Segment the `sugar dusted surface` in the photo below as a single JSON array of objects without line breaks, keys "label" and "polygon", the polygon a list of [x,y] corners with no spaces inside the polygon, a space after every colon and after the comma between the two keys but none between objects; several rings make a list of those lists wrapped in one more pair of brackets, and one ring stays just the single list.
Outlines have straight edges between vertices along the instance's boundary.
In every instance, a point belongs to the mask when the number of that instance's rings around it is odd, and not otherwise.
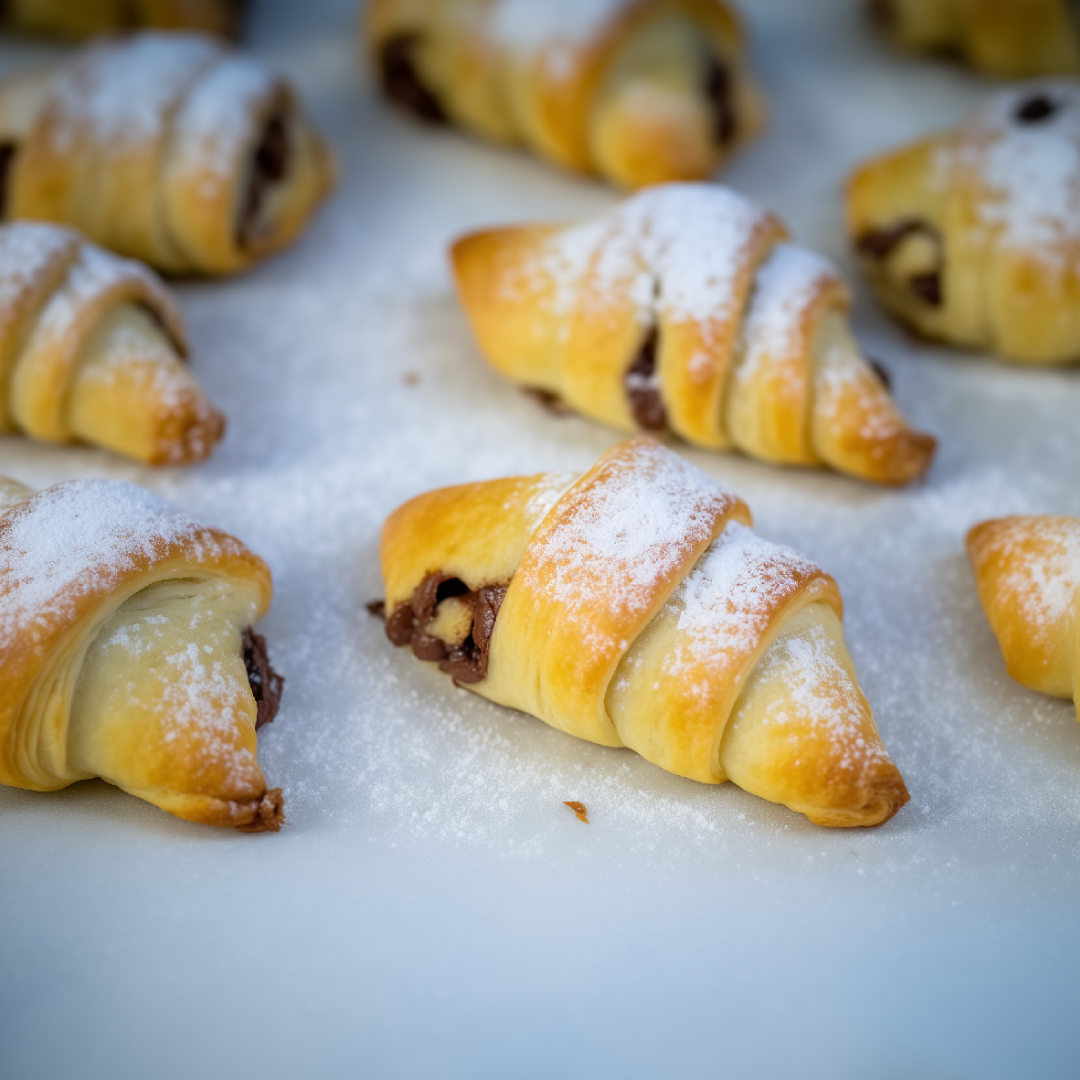
[{"label": "sugar dusted surface", "polygon": [[706,474],[670,450],[649,439],[621,452],[614,467],[607,466],[600,483],[586,483],[568,492],[555,519],[536,535],[519,573],[527,586],[557,603],[567,619],[579,624],[582,649],[599,657],[617,655],[626,645],[603,628],[611,618],[617,624],[642,618],[656,602],[657,592],[678,568],[692,565],[695,550],[710,540],[714,518],[733,502],[732,496]]},{"label": "sugar dusted surface", "polygon": [[[973,119],[970,129],[975,141],[958,155],[961,168],[977,170],[985,187],[976,211],[983,221],[1001,229],[1001,242],[1010,248],[1030,253],[1036,259],[1058,264],[1063,259],[1076,260],[1075,247],[1080,240],[1080,85],[1070,79],[1040,79],[997,93]],[[1027,99],[1045,95],[1057,111],[1039,122],[1025,123],[1017,119],[1015,113]]]},{"label": "sugar dusted surface", "polygon": [[[837,577],[845,599],[845,636],[884,743],[913,797],[881,830],[825,830],[735,788],[682,781],[627,752],[585,744],[468,693],[388,641],[361,603],[380,595],[376,536],[386,513],[421,490],[488,477],[588,469],[619,437],[578,417],[552,417],[481,362],[455,301],[442,247],[467,230],[529,220],[582,221],[614,205],[615,193],[453,134],[432,132],[377,104],[356,73],[355,2],[269,3],[254,5],[253,51],[293,75],[341,157],[343,183],[297,246],[241,278],[179,286],[193,337],[192,369],[230,423],[226,438],[205,466],[152,472],[101,453],[0,439],[0,471],[38,486],[96,473],[146,484],[196,518],[226,528],[270,561],[277,595],[260,629],[287,684],[278,719],[259,732],[259,760],[271,784],[284,786],[289,825],[277,836],[236,836],[189,826],[96,781],[47,797],[0,788],[1,938],[13,978],[0,991],[0,1074],[144,1076],[148,1060],[169,1080],[205,1072],[340,1076],[710,1076],[722,1069],[749,1079],[888,1077],[1072,1080],[1079,1051],[1074,1017],[1080,820],[1080,730],[1072,705],[1013,684],[980,608],[962,542],[972,523],[1010,513],[1080,514],[1077,372],[1024,371],[910,340],[874,306],[844,245],[838,187],[847,171],[869,155],[960,120],[980,102],[989,84],[951,65],[892,53],[855,18],[850,0],[757,0],[749,14],[755,69],[769,98],[770,129],[724,173],[724,183],[783,216],[797,240],[835,262],[856,290],[855,330],[867,353],[890,370],[899,405],[915,426],[942,437],[928,480],[904,491],[678,447],[688,459],[752,505],[760,537],[791,547]],[[240,1025],[218,991],[248,1003],[260,977],[273,980],[273,1017]],[[578,823],[562,801],[582,800],[591,824]]]}]

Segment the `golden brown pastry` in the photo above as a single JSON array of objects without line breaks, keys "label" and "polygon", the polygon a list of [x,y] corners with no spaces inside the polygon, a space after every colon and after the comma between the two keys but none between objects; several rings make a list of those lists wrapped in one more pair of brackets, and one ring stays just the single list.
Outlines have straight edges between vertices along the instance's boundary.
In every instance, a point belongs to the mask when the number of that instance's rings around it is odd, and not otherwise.
[{"label": "golden brown pastry", "polygon": [[620,430],[669,430],[698,447],[732,449],[778,464],[823,465],[878,483],[903,484],[924,473],[933,455],[935,439],[911,430],[896,408],[879,374],[865,361],[847,326],[848,290],[830,263],[787,240],[783,223],[731,190],[713,186],[672,184],[640,192],[592,222],[579,226],[528,226],[479,232],[457,242],[452,255],[459,293],[482,351],[497,370],[515,381],[557,397],[571,407]]},{"label": "golden brown pastry", "polygon": [[230,37],[238,34],[246,0],[4,0],[0,13],[0,26],[24,32],[70,38],[82,38],[109,31],[129,31],[141,28],[176,30],[198,30]]},{"label": "golden brown pastry", "polygon": [[425,120],[451,123],[496,142],[521,144],[555,164],[632,188],[671,180],[705,178],[760,126],[764,109],[744,69],[742,31],[734,11],[722,0],[376,0],[368,6],[364,25],[366,46],[386,96]]},{"label": "golden brown pastry", "polygon": [[452,487],[423,494],[391,514],[380,538],[388,637],[488,699],[527,712],[570,734],[607,746],[627,746],[667,771],[707,783],[727,781],[830,826],[876,825],[890,818],[909,798],[902,779],[882,745],[843,639],[840,596],[834,580],[809,560],[753,534],[749,509],[693,465],[643,435],[615,447],[581,477],[545,473]]},{"label": "golden brown pastry", "polygon": [[209,403],[184,360],[187,341],[181,312],[163,283],[142,265],[116,256],[82,240],[74,231],[48,223],[22,222],[0,227],[0,432],[19,432],[38,440],[63,443],[79,441],[113,450],[150,465],[186,464],[206,459],[224,432],[224,419]]},{"label": "golden brown pastry", "polygon": [[870,0],[869,8],[874,19],[897,44],[916,51],[954,54],[975,67],[998,76],[1017,78],[1048,73],[1080,73],[1080,26],[1072,0]]},{"label": "golden brown pastry", "polygon": [[967,537],[968,554],[975,574],[980,600],[1003,653],[1008,673],[1025,687],[1075,701],[1080,719],[1080,518],[1044,516],[1012,516],[985,522],[972,528]]},{"label": "golden brown pastry", "polygon": [[283,682],[269,665],[264,640],[250,629],[271,603],[271,578],[266,564],[230,535],[200,525],[140,487],[115,481],[83,480],[60,484],[34,495],[7,480],[0,486],[0,559],[0,783],[35,791],[51,791],[97,776],[186,820],[253,831],[278,831],[283,819],[281,789],[269,790],[256,760],[256,728],[274,718]]},{"label": "golden brown pastry", "polygon": [[868,278],[882,303],[919,333],[965,347],[990,350],[1021,364],[1058,364],[1080,360],[1080,82],[1058,79],[1040,80],[999,92],[957,129],[922,139],[864,164],[850,180],[847,195],[848,229]]},{"label": "golden brown pastry", "polygon": [[6,218],[54,221],[75,226],[97,243],[171,273],[223,274],[238,271],[289,243],[299,234],[333,182],[333,164],[328,148],[305,116],[290,85],[259,63],[230,51],[209,36],[147,32],[90,44],[56,71],[15,77],[0,85],[0,185]]}]

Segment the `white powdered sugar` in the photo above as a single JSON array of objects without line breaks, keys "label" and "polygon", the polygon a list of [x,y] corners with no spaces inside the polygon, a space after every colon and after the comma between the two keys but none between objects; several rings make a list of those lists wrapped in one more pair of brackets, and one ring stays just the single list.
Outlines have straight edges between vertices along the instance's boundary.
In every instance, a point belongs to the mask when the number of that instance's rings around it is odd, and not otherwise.
[{"label": "white powdered sugar", "polygon": [[803,348],[801,328],[804,315],[824,283],[838,279],[836,271],[826,259],[804,248],[788,243],[779,243],[758,270],[751,299],[742,330],[742,360],[735,374],[739,378],[747,378],[755,373],[763,362],[800,354]]},{"label": "white powdered sugar", "polygon": [[768,213],[728,188],[697,184],[671,184],[645,191],[622,202],[602,218],[603,236],[588,270],[587,302],[602,308],[631,296],[642,324],[654,323],[660,311],[673,323],[697,323],[708,338],[710,327],[736,317],[742,308],[752,275],[747,273],[746,258],[756,236],[770,221]]},{"label": "white powdered sugar", "polygon": [[603,652],[613,645],[607,633],[595,625],[594,616],[598,605],[616,618],[646,611],[655,603],[657,585],[689,560],[692,552],[710,539],[717,514],[730,505],[733,497],[698,468],[651,440],[640,440],[623,448],[617,459],[610,461],[601,481],[570,491],[560,505],[560,514],[550,529],[535,538],[520,572],[529,588],[557,602],[568,618],[581,620],[582,645]]},{"label": "white powdered sugar", "polygon": [[106,42],[83,54],[57,76],[50,91],[54,124],[51,130],[55,149],[62,153],[84,137],[115,146],[135,146],[164,136],[173,111],[195,80],[223,51],[212,39],[200,35],[144,33],[116,42]]},{"label": "white powdered sugar", "polygon": [[194,545],[193,562],[215,556],[225,550],[240,552],[240,544],[227,538],[221,542],[183,513],[139,486],[111,480],[77,480],[52,487],[0,518],[0,658],[18,637],[37,641],[75,616],[80,599],[89,594],[109,590],[146,560],[152,565],[177,544]]},{"label": "white powdered sugar", "polygon": [[0,347],[7,343],[2,339],[14,330],[20,315],[24,314],[20,309],[24,298],[36,288],[38,276],[54,261],[73,251],[78,241],[74,232],[60,226],[36,222],[18,222],[0,227]]},{"label": "white powdered sugar", "polygon": [[755,677],[767,681],[773,678],[783,678],[784,692],[781,705],[773,705],[764,719],[769,724],[809,724],[811,728],[824,734],[833,751],[832,768],[862,773],[875,765],[890,762],[889,756],[880,743],[866,741],[863,732],[866,715],[861,694],[837,658],[834,645],[824,628],[814,625],[798,634],[785,636],[768,649],[755,670]]},{"label": "white powdered sugar", "polygon": [[246,150],[257,133],[252,127],[252,118],[260,107],[274,92],[278,84],[276,76],[263,65],[241,56],[227,55],[204,75],[191,90],[176,116],[172,155],[191,171],[193,160],[212,174],[205,182],[212,185],[215,193],[219,183],[233,179],[236,159]]},{"label": "white powdered sugar", "polygon": [[[1063,247],[1080,239],[1080,87],[1063,80],[1040,80],[998,94],[972,121],[968,137],[956,159],[962,169],[975,169],[985,190],[977,209],[982,220],[1001,229],[1001,242],[1052,263],[1065,257]],[[1047,116],[1025,121],[1018,115],[1027,103],[1043,99],[1053,111]]]},{"label": "white powdered sugar", "polygon": [[735,658],[753,650],[769,627],[778,605],[797,591],[808,578],[825,575],[819,567],[792,550],[759,537],[750,527],[732,521],[711,545],[673,595],[670,602],[679,608],[677,647],[665,664],[665,673],[676,677],[703,664],[721,664],[725,656]]},{"label": "white powdered sugar", "polygon": [[[1080,519],[1072,518],[1021,517],[1012,521],[994,545],[1009,568],[999,579],[999,588],[1017,601],[1032,632],[1042,639],[1059,631],[1061,621],[1071,609],[1080,609]],[[1029,546],[1034,541],[1038,546],[1038,557],[1032,557]]]}]

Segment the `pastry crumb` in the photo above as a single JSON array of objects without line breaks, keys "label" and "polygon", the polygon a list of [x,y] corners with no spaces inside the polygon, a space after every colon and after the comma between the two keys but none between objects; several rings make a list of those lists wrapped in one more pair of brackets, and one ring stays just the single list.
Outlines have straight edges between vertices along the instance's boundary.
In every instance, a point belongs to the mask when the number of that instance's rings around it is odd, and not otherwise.
[{"label": "pastry crumb", "polygon": [[588,825],[587,809],[584,804],[578,801],[564,801],[564,805],[568,806],[574,813],[578,820]]},{"label": "pastry crumb", "polygon": [[420,384],[420,376],[418,373],[410,371],[410,372],[405,373],[403,380],[406,386],[414,386]]}]

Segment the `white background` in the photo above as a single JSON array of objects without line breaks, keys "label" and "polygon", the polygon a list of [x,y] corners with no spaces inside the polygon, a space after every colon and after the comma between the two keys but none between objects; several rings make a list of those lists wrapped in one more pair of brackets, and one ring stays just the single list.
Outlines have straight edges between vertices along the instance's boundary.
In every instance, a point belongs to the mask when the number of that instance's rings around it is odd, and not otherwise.
[{"label": "white background", "polygon": [[[483,365],[453,298],[443,252],[455,234],[489,223],[588,216],[616,197],[600,185],[564,176],[529,158],[416,125],[376,101],[356,52],[352,3],[258,4],[247,45],[291,72],[338,151],[341,187],[297,247],[237,280],[181,285],[199,378],[229,419],[228,438],[206,466],[148,471],[99,452],[0,440],[0,470],[38,487],[79,475],[132,478],[240,537],[271,562],[278,592],[262,630],[288,683],[279,719],[260,734],[260,759],[270,783],[284,786],[289,825],[280,835],[246,836],[187,825],[96,780],[48,796],[0,788],[0,1074],[6,1077],[659,1077],[1075,1077],[1080,1040],[1077,1009],[1080,732],[1071,703],[1039,696],[1010,682],[977,601],[961,542],[972,522],[1009,512],[1080,513],[1080,379],[1076,372],[1029,372],[915,342],[877,310],[858,281],[855,326],[869,353],[889,369],[904,413],[942,440],[928,480],[902,492],[680,448],[751,504],[761,534],[797,547],[836,575],[846,600],[846,635],[885,742],[912,792],[912,802],[881,830],[825,830],[733,787],[707,787],[666,774],[626,751],[594,747],[476,698],[389,644],[362,604],[380,594],[377,537],[384,516],[404,499],[433,486],[519,472],[586,468],[620,436],[578,418],[554,418]],[[748,2],[756,71],[772,105],[769,131],[726,172],[725,181],[784,215],[800,240],[832,257],[855,279],[841,230],[841,180],[866,155],[957,119],[993,85],[950,64],[896,56],[867,30],[855,2]],[[4,70],[51,52],[5,45]],[[561,802],[585,801],[592,825],[580,825]]]}]

